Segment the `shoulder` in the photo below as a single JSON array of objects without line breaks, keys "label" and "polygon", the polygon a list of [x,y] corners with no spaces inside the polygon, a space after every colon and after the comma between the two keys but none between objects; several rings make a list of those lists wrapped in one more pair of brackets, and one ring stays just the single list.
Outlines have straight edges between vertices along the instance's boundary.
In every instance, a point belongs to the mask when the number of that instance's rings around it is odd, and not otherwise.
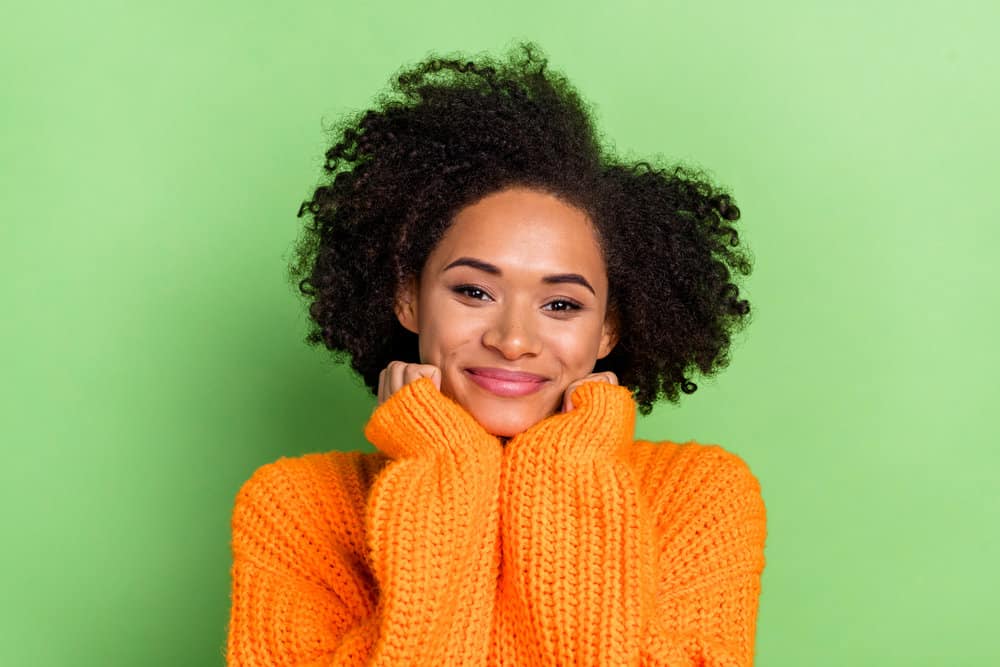
[{"label": "shoulder", "polygon": [[747,464],[740,456],[715,444],[635,441],[636,474],[642,480],[639,486],[654,525],[662,575],[674,590],[694,590],[738,573],[759,576],[765,566],[766,514],[759,483]]},{"label": "shoulder", "polygon": [[266,526],[280,531],[294,525],[301,534],[319,528],[331,535],[342,534],[345,539],[356,541],[363,532],[363,514],[368,492],[375,478],[389,459],[382,453],[329,451],[282,458],[258,467],[240,487],[234,501],[232,520],[234,534],[244,528],[256,531]]},{"label": "shoulder", "polygon": [[635,440],[631,457],[635,463],[649,474],[682,471],[687,477],[694,473],[700,473],[711,476],[737,477],[753,483],[758,481],[743,458],[717,444],[705,444],[693,441],[684,442]]},{"label": "shoulder", "polygon": [[[282,459],[261,466],[243,483],[236,496],[231,523],[232,532],[231,545],[234,563],[241,563],[240,567],[252,567],[256,577],[262,572],[300,582],[309,582],[326,590],[343,591],[368,589],[370,578],[365,546],[364,513],[368,486],[380,468],[383,458],[376,454],[332,451]],[[363,582],[357,585],[344,582]]]},{"label": "shoulder", "polygon": [[710,508],[716,512],[730,510],[739,514],[758,515],[763,521],[764,509],[760,483],[743,458],[717,444],[705,444],[692,441],[681,443],[666,441],[656,442],[637,439],[631,455],[639,486],[651,505],[660,507],[691,503]]},{"label": "shoulder", "polygon": [[241,486],[236,497],[236,504],[272,498],[290,502],[324,493],[335,492],[349,493],[369,488],[373,479],[387,462],[389,458],[380,453],[330,451],[319,453],[311,453],[296,457],[283,457],[258,467]]}]

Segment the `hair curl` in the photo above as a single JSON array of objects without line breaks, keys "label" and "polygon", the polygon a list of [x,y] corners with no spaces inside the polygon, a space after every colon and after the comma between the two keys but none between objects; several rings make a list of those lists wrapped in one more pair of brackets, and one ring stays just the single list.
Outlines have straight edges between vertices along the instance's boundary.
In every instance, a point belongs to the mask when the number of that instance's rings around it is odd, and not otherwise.
[{"label": "hair curl", "polygon": [[298,241],[288,276],[309,301],[310,329],[305,342],[325,345],[341,363],[347,361],[374,393],[381,371],[391,360],[419,361],[417,337],[399,324],[393,308],[398,285],[420,274],[424,262],[458,211],[491,193],[517,184],[548,192],[587,212],[600,239],[608,271],[610,314],[620,338],[610,355],[598,361],[594,371],[611,371],[629,388],[644,415],[661,396],[674,403],[697,388],[687,374],[713,375],[729,364],[730,336],[748,322],[750,307],[733,281],[733,272],[749,276],[752,262],[733,225],[741,213],[728,194],[712,184],[703,172],[685,167],[623,162],[602,148],[587,106],[563,75],[547,69],[547,60],[534,43],[522,43],[501,60],[481,56],[476,62],[459,57],[431,57],[397,74],[390,89],[370,109],[346,119],[334,129],[335,143],[326,151],[325,180],[299,208],[298,216],[311,218]]}]

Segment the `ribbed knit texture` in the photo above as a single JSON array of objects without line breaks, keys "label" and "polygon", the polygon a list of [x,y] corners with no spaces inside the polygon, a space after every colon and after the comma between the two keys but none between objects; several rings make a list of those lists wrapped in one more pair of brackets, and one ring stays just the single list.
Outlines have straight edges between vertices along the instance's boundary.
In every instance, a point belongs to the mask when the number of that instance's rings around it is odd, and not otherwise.
[{"label": "ribbed knit texture", "polygon": [[740,458],[714,445],[633,440],[635,405],[627,389],[606,383],[586,382],[573,392],[574,410],[545,419],[503,445],[425,378],[404,386],[375,410],[364,432],[379,453],[329,452],[282,459],[259,468],[237,494],[232,520],[232,600],[226,658],[228,666],[451,665],[547,665],[751,666],[761,577],[764,565],[765,511],[757,481]]}]

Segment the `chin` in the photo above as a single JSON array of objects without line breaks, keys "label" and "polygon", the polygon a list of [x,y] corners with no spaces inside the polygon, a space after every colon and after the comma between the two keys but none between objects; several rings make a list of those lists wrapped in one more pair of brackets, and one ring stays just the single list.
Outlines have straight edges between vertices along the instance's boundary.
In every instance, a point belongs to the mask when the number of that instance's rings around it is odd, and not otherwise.
[{"label": "chin", "polygon": [[532,415],[522,414],[511,414],[512,410],[505,411],[502,407],[485,410],[477,410],[473,408],[468,411],[486,431],[495,436],[509,438],[521,433],[548,416],[547,414]]}]

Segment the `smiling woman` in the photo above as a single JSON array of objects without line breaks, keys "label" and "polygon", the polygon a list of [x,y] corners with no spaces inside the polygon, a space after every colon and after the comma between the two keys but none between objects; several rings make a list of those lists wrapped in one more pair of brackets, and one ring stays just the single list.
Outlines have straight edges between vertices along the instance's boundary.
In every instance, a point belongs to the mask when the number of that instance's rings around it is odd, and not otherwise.
[{"label": "smiling woman", "polygon": [[310,303],[310,343],[324,345],[355,370],[379,399],[364,431],[378,453],[328,451],[261,466],[239,491],[233,513],[232,605],[228,641],[229,665],[751,665],[765,534],[765,512],[757,481],[741,459],[715,445],[634,440],[634,413],[696,389],[688,373],[712,374],[727,365],[730,333],[746,323],[749,309],[731,275],[751,270],[733,225],[740,213],[729,197],[691,170],[620,163],[600,146],[584,104],[563,77],[548,70],[536,47],[525,44],[505,61],[432,58],[400,73],[380,106],[344,121],[327,156],[327,179],[299,211],[309,219],[290,274]]}]

